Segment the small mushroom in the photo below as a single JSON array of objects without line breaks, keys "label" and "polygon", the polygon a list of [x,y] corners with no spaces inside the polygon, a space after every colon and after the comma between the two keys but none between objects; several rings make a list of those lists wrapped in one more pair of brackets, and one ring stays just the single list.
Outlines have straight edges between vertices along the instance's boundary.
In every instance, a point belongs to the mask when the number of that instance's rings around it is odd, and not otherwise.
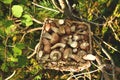
[{"label": "small mushroom", "polygon": [[80,57],[78,55],[74,54],[73,53],[72,49],[70,48],[66,48],[63,55],[63,58],[66,59],[70,58],[76,61],[77,62],[81,61],[80,60]]},{"label": "small mushroom", "polygon": [[61,52],[55,50],[50,53],[50,58],[52,61],[56,61],[60,59],[62,55]]},{"label": "small mushroom", "polygon": [[74,26],[73,24],[71,27],[71,32],[75,32],[76,28],[75,24]]},{"label": "small mushroom", "polygon": [[43,51],[39,51],[36,56],[36,57],[39,61],[43,55]]},{"label": "small mushroom", "polygon": [[88,28],[86,24],[80,24],[76,27],[79,29],[83,30],[87,30]]},{"label": "small mushroom", "polygon": [[44,45],[48,45],[49,44],[50,46],[50,41],[48,39],[44,38],[43,37],[42,42]]},{"label": "small mushroom", "polygon": [[67,26],[66,24],[65,28],[65,32],[68,34],[72,33],[71,32],[70,26]]},{"label": "small mushroom", "polygon": [[44,49],[45,53],[50,53],[51,51],[51,45],[49,44],[45,45],[44,44]]},{"label": "small mushroom", "polygon": [[73,48],[76,48],[78,46],[78,42],[76,41],[74,41],[68,44]]},{"label": "small mushroom", "polygon": [[77,55],[73,54],[69,56],[69,57],[77,62],[79,62],[81,60],[79,56]]},{"label": "small mushroom", "polygon": [[59,40],[60,39],[58,34],[56,33],[52,33],[52,36],[50,42],[53,44],[57,43]]},{"label": "small mushroom", "polygon": [[65,30],[64,26],[60,26],[59,29],[59,34],[65,34]]},{"label": "small mushroom", "polygon": [[74,36],[73,34],[73,40],[76,41],[82,40],[86,37],[83,35],[79,35],[75,34]]},{"label": "small mushroom", "polygon": [[60,47],[63,48],[67,45],[63,43],[57,43],[50,48],[53,49]]},{"label": "small mushroom", "polygon": [[69,35],[68,38],[71,39],[72,39],[72,35]]},{"label": "small mushroom", "polygon": [[92,61],[96,60],[96,57],[92,54],[86,54],[88,55],[84,55],[83,58],[84,60],[88,60]]},{"label": "small mushroom", "polygon": [[70,45],[73,41],[72,39],[68,39],[68,42],[66,42]]},{"label": "small mushroom", "polygon": [[80,48],[84,50],[90,49],[89,48],[89,43],[88,42],[84,42],[80,44]]},{"label": "small mushroom", "polygon": [[73,51],[73,53],[76,53],[78,51],[77,48],[74,48]]},{"label": "small mushroom", "polygon": [[51,24],[50,23],[46,23],[45,26],[45,31],[49,32],[51,27]]},{"label": "small mushroom", "polygon": [[47,32],[43,33],[43,37],[42,35],[43,38],[51,39],[53,37]]},{"label": "small mushroom", "polygon": [[86,62],[83,58],[83,56],[87,55],[87,52],[83,51],[85,50],[80,50],[80,52],[79,50],[77,54],[81,60],[79,61],[82,62],[84,62],[82,63]]},{"label": "small mushroom", "polygon": [[51,26],[51,30],[56,33],[59,33],[59,29],[57,27]]},{"label": "small mushroom", "polygon": [[65,20],[63,19],[59,19],[58,22],[60,25],[64,24],[65,22]]},{"label": "small mushroom", "polygon": [[63,58],[66,59],[72,54],[72,49],[70,48],[66,48],[63,53]]},{"label": "small mushroom", "polygon": [[79,36],[77,35],[73,35],[73,40],[75,41],[79,40]]},{"label": "small mushroom", "polygon": [[66,44],[68,40],[68,36],[61,36],[61,38],[60,42]]},{"label": "small mushroom", "polygon": [[83,50],[80,50],[77,54],[78,56],[82,56],[82,57],[87,54],[87,52]]}]

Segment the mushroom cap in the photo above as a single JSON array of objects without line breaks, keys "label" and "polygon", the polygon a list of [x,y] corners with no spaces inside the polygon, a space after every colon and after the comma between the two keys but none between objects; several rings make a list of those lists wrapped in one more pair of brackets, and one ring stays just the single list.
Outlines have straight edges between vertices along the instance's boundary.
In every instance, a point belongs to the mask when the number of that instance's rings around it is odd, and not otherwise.
[{"label": "mushroom cap", "polygon": [[50,58],[51,60],[56,61],[60,59],[62,55],[60,51],[55,50],[50,53]]}]

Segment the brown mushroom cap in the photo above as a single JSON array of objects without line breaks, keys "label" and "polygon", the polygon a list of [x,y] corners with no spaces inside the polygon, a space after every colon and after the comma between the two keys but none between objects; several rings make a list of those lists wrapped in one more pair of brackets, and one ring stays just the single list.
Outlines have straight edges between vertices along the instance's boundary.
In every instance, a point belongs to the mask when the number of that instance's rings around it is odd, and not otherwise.
[{"label": "brown mushroom cap", "polygon": [[58,34],[56,33],[52,33],[52,37],[50,42],[53,44],[54,44],[58,42],[60,38]]}]

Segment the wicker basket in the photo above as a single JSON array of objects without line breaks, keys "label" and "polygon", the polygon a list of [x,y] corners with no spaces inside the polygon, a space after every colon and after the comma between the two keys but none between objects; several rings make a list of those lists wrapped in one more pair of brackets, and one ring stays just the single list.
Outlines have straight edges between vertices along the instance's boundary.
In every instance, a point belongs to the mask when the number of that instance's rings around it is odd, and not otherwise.
[{"label": "wicker basket", "polygon": [[40,38],[39,47],[37,53],[37,59],[40,64],[45,68],[43,69],[52,69],[62,71],[67,71],[78,72],[90,67],[91,65],[90,61],[86,60],[83,59],[83,56],[87,54],[91,54],[92,52],[91,34],[91,32],[90,25],[84,22],[74,21],[66,19],[46,19],[43,26],[43,30],[42,30]]}]

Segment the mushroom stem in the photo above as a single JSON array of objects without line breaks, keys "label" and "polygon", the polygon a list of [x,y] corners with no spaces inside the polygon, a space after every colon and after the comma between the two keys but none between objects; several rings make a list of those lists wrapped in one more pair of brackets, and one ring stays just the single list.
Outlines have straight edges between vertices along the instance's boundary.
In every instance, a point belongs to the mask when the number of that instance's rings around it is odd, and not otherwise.
[{"label": "mushroom stem", "polygon": [[80,60],[80,57],[78,55],[72,54],[68,56],[77,62],[81,61]]},{"label": "mushroom stem", "polygon": [[53,49],[60,47],[64,48],[66,45],[67,44],[61,43],[57,43],[50,48]]}]

